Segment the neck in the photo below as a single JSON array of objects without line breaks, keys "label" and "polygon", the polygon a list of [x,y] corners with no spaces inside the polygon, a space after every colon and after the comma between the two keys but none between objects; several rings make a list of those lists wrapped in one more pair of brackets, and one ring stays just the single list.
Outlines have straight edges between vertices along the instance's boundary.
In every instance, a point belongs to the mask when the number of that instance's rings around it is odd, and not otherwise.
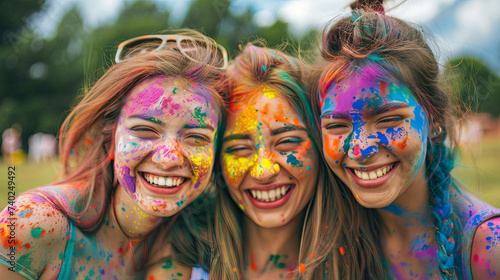
[{"label": "neck", "polygon": [[429,231],[430,227],[434,224],[434,219],[431,212],[429,209],[429,193],[427,184],[422,175],[421,179],[416,178],[410,187],[392,204],[386,207],[377,210],[380,216],[382,227],[382,234],[390,234],[399,233],[395,236],[405,239],[411,239],[425,231]]},{"label": "neck", "polygon": [[256,224],[249,218],[245,215],[243,221],[245,263],[247,268],[255,273],[265,273],[273,269],[278,269],[293,270],[298,262],[301,234],[303,222],[303,212],[301,214],[282,227],[274,228],[264,228]]},{"label": "neck", "polygon": [[146,237],[161,224],[165,221],[164,217],[153,216],[141,211],[134,200],[129,196],[123,188],[119,184],[113,197],[110,211],[107,211],[115,218],[110,220],[117,223],[117,225],[128,239],[141,240]]}]

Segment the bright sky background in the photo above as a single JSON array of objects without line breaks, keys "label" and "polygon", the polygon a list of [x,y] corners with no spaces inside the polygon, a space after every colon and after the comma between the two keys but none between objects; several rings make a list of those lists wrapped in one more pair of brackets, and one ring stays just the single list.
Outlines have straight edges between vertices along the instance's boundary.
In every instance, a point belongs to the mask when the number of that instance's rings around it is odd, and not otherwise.
[{"label": "bright sky background", "polygon": [[[489,65],[494,71],[500,74],[500,0],[409,0],[387,13],[408,21],[420,24],[433,34],[439,60],[444,61],[448,58],[456,55],[471,54],[479,57]],[[253,10],[255,23],[262,25],[272,24],[276,18],[287,21],[292,33],[300,34],[311,28],[320,29],[330,20],[336,16],[351,12],[348,7],[350,0],[233,0],[230,7],[231,11],[237,13],[245,11],[249,7]],[[44,37],[50,37],[53,33],[56,25],[64,13],[75,4],[80,8],[86,24],[91,27],[101,23],[112,21],[116,17],[117,13],[127,0],[47,0],[47,5],[33,24],[37,27],[37,31]],[[156,0],[158,7],[171,10],[171,16],[172,24],[180,24],[191,0]],[[387,10],[402,1],[392,1],[388,0],[385,5]],[[218,0],[214,0],[215,6]]]}]

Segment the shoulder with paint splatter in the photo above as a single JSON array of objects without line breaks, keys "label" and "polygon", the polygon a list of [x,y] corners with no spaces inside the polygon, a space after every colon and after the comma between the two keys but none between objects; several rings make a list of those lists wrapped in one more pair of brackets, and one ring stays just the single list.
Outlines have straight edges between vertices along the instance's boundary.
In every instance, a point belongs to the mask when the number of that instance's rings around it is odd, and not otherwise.
[{"label": "shoulder with paint splatter", "polygon": [[[9,204],[0,214],[0,238],[2,242],[0,253],[4,257],[15,248],[17,265],[31,272],[38,277],[41,275],[52,277],[53,276],[57,277],[59,273],[69,232],[69,226],[67,216],[61,212],[51,203],[41,196],[31,193],[27,193],[20,196],[14,202],[15,210]],[[5,270],[1,270],[0,275],[0,279],[6,279],[1,277]],[[12,276],[12,272],[7,271],[10,276]]]},{"label": "shoulder with paint splatter", "polygon": [[470,262],[472,273],[474,279],[498,279],[500,275],[500,216],[486,221],[478,226],[474,235],[472,246]]}]

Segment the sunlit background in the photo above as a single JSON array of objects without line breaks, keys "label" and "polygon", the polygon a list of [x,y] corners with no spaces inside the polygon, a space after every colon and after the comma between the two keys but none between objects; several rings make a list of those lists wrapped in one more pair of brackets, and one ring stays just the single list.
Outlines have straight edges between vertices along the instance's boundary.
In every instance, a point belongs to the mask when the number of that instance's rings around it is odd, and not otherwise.
[{"label": "sunlit background", "polygon": [[[0,186],[7,186],[7,166],[16,166],[16,193],[51,182],[58,170],[57,157],[53,156],[54,137],[78,94],[82,94],[111,65],[117,45],[126,39],[145,34],[152,34],[179,27],[188,27],[200,30],[228,48],[232,57],[238,54],[238,45],[263,37],[272,48],[285,41],[289,43],[285,49],[291,51],[300,46],[303,51],[315,45],[310,43],[329,21],[336,17],[348,14],[350,1],[338,0],[300,0],[296,1],[262,0],[181,0],[154,1],[91,0],[26,0],[22,1],[3,1],[0,5],[0,23],[2,34],[0,42],[0,129],[2,133],[2,162],[0,166]],[[462,132],[462,156],[454,173],[470,191],[492,204],[500,207],[500,158],[500,77],[500,0],[410,0],[405,2],[387,0],[386,9],[388,14],[419,24],[428,36],[445,75],[453,74],[455,94],[462,103],[456,108],[469,108],[471,112],[457,129]],[[0,192],[1,202],[6,203],[7,190]]]}]

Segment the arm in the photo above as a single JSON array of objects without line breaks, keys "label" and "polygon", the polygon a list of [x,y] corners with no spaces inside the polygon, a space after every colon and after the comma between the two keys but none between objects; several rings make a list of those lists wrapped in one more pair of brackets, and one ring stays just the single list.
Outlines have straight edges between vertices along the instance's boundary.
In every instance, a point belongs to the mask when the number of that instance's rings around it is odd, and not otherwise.
[{"label": "arm", "polygon": [[[9,204],[0,214],[0,239],[1,243],[0,250],[0,279],[21,279],[56,278],[60,270],[65,247],[68,236],[68,221],[65,215],[63,214],[50,203],[38,196],[33,194],[26,194],[17,198],[14,203],[15,209]],[[13,270],[19,273],[15,273],[11,270]]]},{"label": "arm", "polygon": [[471,262],[471,270],[474,279],[498,279],[500,275],[500,216],[489,220],[479,225],[474,235],[473,240],[471,254],[470,258]]}]

